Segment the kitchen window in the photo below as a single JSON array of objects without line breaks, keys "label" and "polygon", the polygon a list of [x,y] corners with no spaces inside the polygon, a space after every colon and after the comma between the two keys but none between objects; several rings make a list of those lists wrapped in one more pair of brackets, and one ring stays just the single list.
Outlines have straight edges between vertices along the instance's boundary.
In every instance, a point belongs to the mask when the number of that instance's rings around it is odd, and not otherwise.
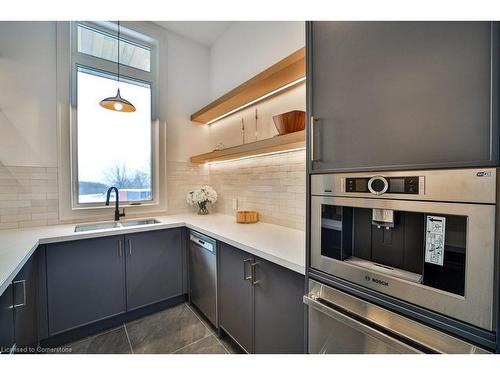
[{"label": "kitchen window", "polygon": [[[75,22],[71,24],[71,153],[72,209],[102,207],[105,201],[107,188],[115,185],[119,190],[121,205],[155,204],[157,202],[158,190],[155,168],[157,158],[153,128],[155,115],[156,83],[157,78],[155,61],[156,45],[149,37],[121,27],[120,43],[120,83],[117,82],[117,54],[118,40],[116,34],[116,24],[108,22],[87,23]],[[135,105],[137,111],[129,113],[111,111],[101,107],[99,103],[102,99],[115,95],[118,85],[122,96]]]}]

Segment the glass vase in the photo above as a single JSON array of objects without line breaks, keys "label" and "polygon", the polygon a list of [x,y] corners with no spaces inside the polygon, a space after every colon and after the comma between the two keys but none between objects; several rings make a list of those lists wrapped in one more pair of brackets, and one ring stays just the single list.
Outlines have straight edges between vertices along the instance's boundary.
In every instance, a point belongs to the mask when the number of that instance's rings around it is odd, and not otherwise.
[{"label": "glass vase", "polygon": [[198,214],[201,215],[205,215],[209,214],[209,212],[206,206],[207,205],[207,201],[203,201],[205,202],[199,202],[198,205]]}]

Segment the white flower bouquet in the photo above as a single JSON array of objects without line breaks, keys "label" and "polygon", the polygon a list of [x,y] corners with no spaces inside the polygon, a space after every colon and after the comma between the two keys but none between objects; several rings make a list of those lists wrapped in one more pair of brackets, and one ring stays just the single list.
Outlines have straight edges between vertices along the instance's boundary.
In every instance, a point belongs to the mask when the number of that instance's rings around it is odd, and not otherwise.
[{"label": "white flower bouquet", "polygon": [[191,191],[187,194],[186,200],[188,204],[193,205],[198,205],[199,211],[198,209],[198,214],[203,215],[210,213],[206,207],[207,203],[215,203],[217,200],[217,194],[215,190],[210,186],[206,185],[198,189]]}]

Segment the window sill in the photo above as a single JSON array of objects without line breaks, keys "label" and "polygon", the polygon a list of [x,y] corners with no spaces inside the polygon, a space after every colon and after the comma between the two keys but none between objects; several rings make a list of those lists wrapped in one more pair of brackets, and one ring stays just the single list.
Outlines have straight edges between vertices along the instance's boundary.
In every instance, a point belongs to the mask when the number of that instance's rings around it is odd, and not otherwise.
[{"label": "window sill", "polygon": [[[98,210],[114,208],[115,206],[115,202],[109,202],[111,203],[107,206],[103,204],[101,205],[103,206],[75,206],[71,207],[72,211],[91,210]],[[123,204],[120,202],[119,206],[120,210],[122,208],[133,208],[148,207],[152,207],[159,206],[159,203],[155,201],[152,202],[136,204],[126,204],[128,203]]]}]

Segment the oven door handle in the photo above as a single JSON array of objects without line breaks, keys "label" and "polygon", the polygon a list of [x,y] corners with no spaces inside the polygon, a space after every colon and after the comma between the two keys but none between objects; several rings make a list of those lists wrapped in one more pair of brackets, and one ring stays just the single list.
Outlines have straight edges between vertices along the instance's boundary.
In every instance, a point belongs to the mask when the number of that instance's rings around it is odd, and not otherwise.
[{"label": "oven door handle", "polygon": [[372,337],[401,352],[409,354],[421,353],[423,352],[394,338],[380,331],[333,308],[322,303],[313,295],[310,294],[303,297],[303,302],[310,307],[328,316],[333,319],[351,327],[352,329]]}]

